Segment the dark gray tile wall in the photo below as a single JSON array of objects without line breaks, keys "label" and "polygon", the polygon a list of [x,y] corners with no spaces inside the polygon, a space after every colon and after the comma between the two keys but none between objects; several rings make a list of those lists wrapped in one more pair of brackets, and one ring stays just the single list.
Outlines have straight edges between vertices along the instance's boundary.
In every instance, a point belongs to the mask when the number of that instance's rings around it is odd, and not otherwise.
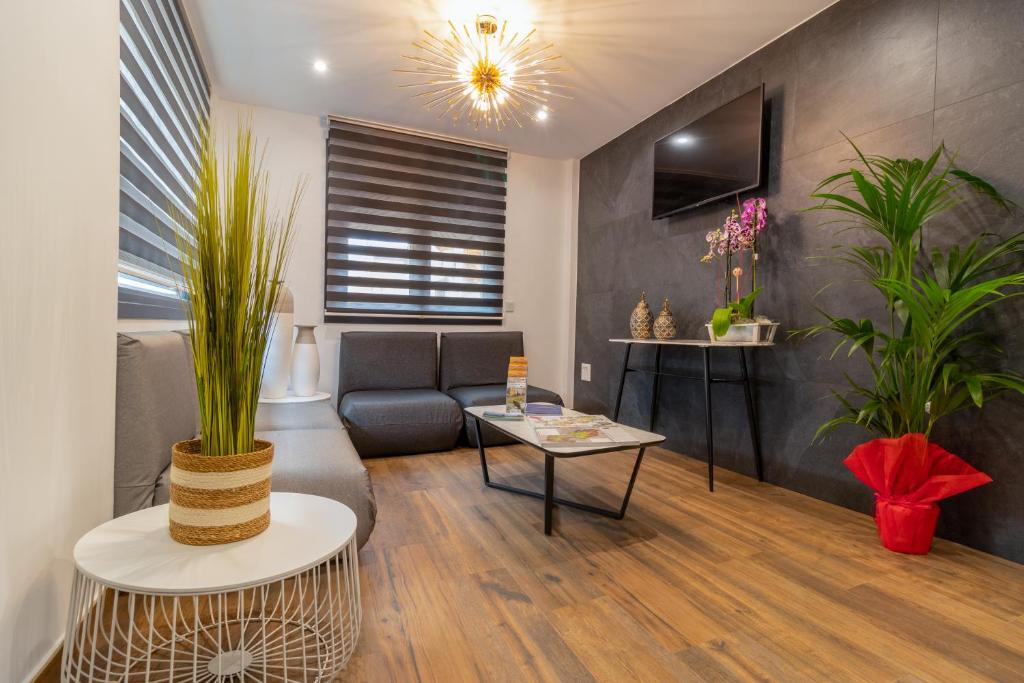
[{"label": "dark gray tile wall", "polygon": [[[714,301],[713,271],[699,263],[706,231],[720,223],[731,203],[697,209],[667,220],[650,220],[653,142],[762,82],[772,110],[768,180],[758,195],[767,196],[771,217],[761,278],[768,287],[758,306],[791,330],[816,322],[815,305],[855,317],[877,314],[876,296],[833,267],[812,259],[839,241],[860,237],[821,226],[823,215],[801,213],[817,181],[840,169],[853,152],[841,137],[844,132],[870,153],[922,157],[943,139],[958,155],[960,164],[986,177],[1021,205],[1024,197],[1024,3],[1012,0],[843,0],[585,157],[580,166],[578,282],[575,360],[593,365],[593,382],[575,381],[576,408],[605,413],[613,406],[623,348],[606,340],[628,336],[628,317],[643,289],[653,305],[668,297],[680,324],[680,336],[701,336]],[[842,460],[868,434],[855,428],[841,428],[823,443],[811,443],[816,426],[838,413],[829,393],[845,372],[862,372],[857,362],[827,361],[827,341],[789,342],[752,355],[768,482],[864,512],[871,511],[872,494],[843,467]],[[992,475],[996,482],[945,502],[939,535],[1024,563],[1024,400],[1014,397],[997,399],[981,411],[971,411],[947,422],[934,435],[937,442]],[[657,430],[668,435],[669,449],[703,458],[703,405],[701,384],[666,378],[663,382]],[[717,465],[754,474],[740,387],[719,385],[714,396]],[[929,238],[941,243],[987,229],[1007,233],[1021,224],[981,206],[969,206],[930,230]],[[1013,368],[1024,371],[1024,305],[1010,305],[983,323],[997,330]],[[625,389],[621,419],[640,426],[647,424],[651,385],[644,375],[631,374]],[[666,371],[698,372],[698,356],[670,349],[662,357]],[[722,373],[736,369],[736,354],[716,350],[713,362]],[[651,366],[654,351],[639,348],[633,367]],[[844,283],[813,295],[836,279]]]}]

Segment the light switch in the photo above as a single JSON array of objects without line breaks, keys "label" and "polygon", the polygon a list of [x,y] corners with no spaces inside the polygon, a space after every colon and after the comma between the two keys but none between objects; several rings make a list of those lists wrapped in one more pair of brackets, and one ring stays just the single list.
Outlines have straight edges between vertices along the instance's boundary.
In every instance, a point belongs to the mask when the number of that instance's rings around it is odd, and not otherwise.
[{"label": "light switch", "polygon": [[511,313],[515,311],[515,303],[512,301],[504,301],[504,308],[505,312]]},{"label": "light switch", "polygon": [[581,380],[587,382],[591,381],[591,365],[588,363],[581,363]]}]

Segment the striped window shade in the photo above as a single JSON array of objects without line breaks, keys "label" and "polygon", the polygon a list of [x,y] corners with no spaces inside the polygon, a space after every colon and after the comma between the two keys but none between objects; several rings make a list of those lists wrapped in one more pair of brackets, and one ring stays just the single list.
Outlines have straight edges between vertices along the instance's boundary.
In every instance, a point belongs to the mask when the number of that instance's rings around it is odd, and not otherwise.
[{"label": "striped window shade", "polygon": [[197,158],[197,137],[201,123],[209,118],[209,83],[185,15],[177,0],[120,0],[120,184],[119,207],[119,316],[123,318],[183,318],[175,283],[180,268],[175,232],[175,211],[190,218],[194,211],[193,177]]},{"label": "striped window shade", "polygon": [[437,324],[501,324],[502,309],[507,150],[331,118],[327,144],[327,172],[325,318],[326,322]]}]

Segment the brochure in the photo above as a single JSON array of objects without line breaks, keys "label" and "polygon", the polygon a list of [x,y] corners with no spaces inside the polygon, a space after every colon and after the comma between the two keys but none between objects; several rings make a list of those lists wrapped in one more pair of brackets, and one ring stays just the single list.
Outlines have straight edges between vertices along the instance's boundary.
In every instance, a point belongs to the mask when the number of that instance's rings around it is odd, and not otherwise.
[{"label": "brochure", "polygon": [[509,361],[506,394],[506,414],[511,415],[522,415],[526,404],[527,382],[527,373],[528,365],[526,357],[518,357],[512,356]]},{"label": "brochure", "polygon": [[601,415],[547,416],[529,415],[527,419],[536,432],[540,445],[584,446],[627,445],[638,443],[629,430]]}]

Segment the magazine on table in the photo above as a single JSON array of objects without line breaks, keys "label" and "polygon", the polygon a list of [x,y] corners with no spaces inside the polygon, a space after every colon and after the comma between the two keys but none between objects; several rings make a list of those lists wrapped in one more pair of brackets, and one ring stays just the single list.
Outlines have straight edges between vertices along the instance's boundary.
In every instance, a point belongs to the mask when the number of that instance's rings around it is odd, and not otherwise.
[{"label": "magazine on table", "polygon": [[628,429],[600,415],[578,415],[566,416],[528,415],[527,419],[536,432],[539,442],[543,445],[584,446],[623,445],[636,444],[637,440]]}]

